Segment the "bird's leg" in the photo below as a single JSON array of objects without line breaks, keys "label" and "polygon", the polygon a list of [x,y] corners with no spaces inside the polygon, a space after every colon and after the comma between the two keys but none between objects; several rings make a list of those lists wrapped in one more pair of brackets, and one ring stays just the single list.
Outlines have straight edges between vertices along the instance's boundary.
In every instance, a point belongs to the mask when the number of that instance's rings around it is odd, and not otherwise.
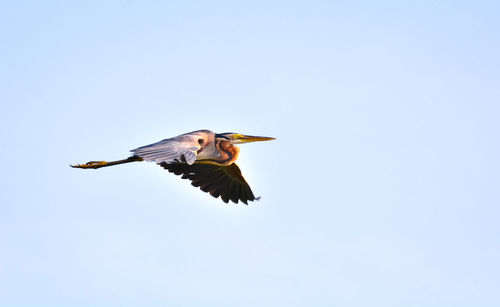
[{"label": "bird's leg", "polygon": [[143,159],[137,156],[132,156],[126,159],[108,162],[104,161],[91,161],[84,164],[70,165],[70,166],[74,168],[91,169],[95,169],[108,166],[139,161],[143,161]]},{"label": "bird's leg", "polygon": [[81,164],[71,165],[71,167],[76,168],[91,168],[96,169],[102,167],[107,166],[108,162],[104,161],[91,161],[84,164]]}]

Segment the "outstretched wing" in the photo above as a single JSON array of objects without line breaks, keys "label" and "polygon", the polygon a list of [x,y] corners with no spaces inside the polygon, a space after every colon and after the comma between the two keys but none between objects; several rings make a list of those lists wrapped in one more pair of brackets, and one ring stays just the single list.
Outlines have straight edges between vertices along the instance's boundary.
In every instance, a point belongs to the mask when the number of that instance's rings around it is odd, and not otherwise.
[{"label": "outstretched wing", "polygon": [[164,140],[156,143],[144,146],[131,150],[134,155],[140,157],[146,161],[153,161],[157,163],[161,163],[166,162],[166,163],[185,162],[191,165],[197,160],[197,153],[200,149],[202,144],[207,144],[214,137],[214,133],[208,130],[201,130],[188,133]]},{"label": "outstretched wing", "polygon": [[212,196],[216,198],[220,197],[226,204],[230,200],[236,203],[240,201],[247,205],[247,201],[253,201],[256,199],[250,187],[243,177],[239,168],[235,163],[227,166],[205,163],[197,163],[190,165],[183,163],[160,163],[161,166],[176,175],[182,175],[181,179],[187,179],[191,180],[193,186],[198,187],[205,192],[209,192]]}]

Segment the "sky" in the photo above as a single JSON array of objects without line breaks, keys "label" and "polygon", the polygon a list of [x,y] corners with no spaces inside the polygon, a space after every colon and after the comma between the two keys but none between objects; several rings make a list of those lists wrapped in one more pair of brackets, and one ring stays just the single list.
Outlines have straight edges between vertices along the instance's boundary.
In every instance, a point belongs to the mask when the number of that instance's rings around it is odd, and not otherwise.
[{"label": "sky", "polygon": [[[0,180],[0,306],[403,306],[500,306],[500,192],[499,133],[500,129],[500,3],[490,1],[129,1],[1,1],[0,6],[0,133],[2,170]],[[238,164],[259,200],[246,205],[223,203],[152,163],[134,163],[96,170],[71,169],[68,165],[95,160],[115,160],[127,157],[130,149],[199,129],[276,137],[275,141],[242,145]]]}]

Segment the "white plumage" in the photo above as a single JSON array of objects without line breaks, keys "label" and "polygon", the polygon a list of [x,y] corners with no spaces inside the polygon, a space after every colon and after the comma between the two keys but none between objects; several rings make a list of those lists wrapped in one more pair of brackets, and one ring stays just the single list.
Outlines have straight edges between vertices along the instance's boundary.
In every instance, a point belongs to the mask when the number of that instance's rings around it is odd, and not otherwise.
[{"label": "white plumage", "polygon": [[[164,162],[168,163],[181,162],[185,161],[187,164],[192,165],[197,159],[202,158],[197,154],[202,147],[209,147],[214,146],[215,134],[214,132],[207,130],[199,130],[167,139],[131,150],[134,155],[140,157],[146,161],[153,161],[159,164]],[[203,152],[200,152],[200,156],[202,156]]]}]

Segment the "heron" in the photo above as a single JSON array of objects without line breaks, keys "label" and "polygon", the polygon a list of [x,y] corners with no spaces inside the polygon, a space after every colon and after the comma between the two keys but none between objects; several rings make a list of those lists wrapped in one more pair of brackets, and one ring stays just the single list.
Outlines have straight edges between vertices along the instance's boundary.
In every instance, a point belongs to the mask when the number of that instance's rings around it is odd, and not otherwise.
[{"label": "heron", "polygon": [[250,187],[244,178],[238,166],[234,163],[238,157],[240,149],[235,144],[263,141],[276,140],[272,137],[254,136],[235,133],[215,133],[209,130],[198,130],[170,138],[131,150],[132,155],[125,159],[114,161],[91,161],[84,164],[70,165],[75,168],[94,169],[134,162],[147,161],[156,163],[171,173],[183,176],[180,178],[190,180],[192,185],[196,187],[216,198],[220,197],[226,204],[230,200],[235,203],[241,202],[245,204],[249,201],[259,200],[254,195]]}]

